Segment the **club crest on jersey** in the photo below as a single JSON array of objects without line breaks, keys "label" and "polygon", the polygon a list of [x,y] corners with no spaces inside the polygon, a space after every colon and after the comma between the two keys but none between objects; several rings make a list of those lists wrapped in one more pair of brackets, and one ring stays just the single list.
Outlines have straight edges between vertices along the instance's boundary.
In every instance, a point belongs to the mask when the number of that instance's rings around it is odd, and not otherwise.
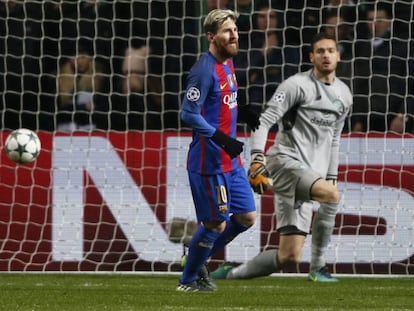
[{"label": "club crest on jersey", "polygon": [[198,88],[194,87],[190,87],[187,91],[186,96],[188,100],[193,102],[197,101],[200,97],[200,92]]},{"label": "club crest on jersey", "polygon": [[341,99],[337,99],[333,101],[333,104],[340,113],[343,114],[345,111],[345,106],[343,102],[342,103]]},{"label": "club crest on jersey", "polygon": [[223,214],[227,213],[228,209],[227,205],[223,205],[219,206],[219,211],[222,215]]},{"label": "club crest on jersey", "polygon": [[226,78],[229,86],[230,88],[234,88],[236,83],[235,84],[236,79],[235,81],[235,75],[233,74],[228,74]]}]

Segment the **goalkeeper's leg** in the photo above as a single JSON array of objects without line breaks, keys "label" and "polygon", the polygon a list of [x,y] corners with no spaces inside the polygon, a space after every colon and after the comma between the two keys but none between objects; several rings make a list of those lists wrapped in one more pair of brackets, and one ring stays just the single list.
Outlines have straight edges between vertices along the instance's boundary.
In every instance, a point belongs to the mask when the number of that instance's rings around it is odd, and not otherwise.
[{"label": "goalkeeper's leg", "polygon": [[314,218],[312,226],[312,252],[310,270],[312,271],[316,271],[325,266],[326,262],[324,256],[332,234],[335,223],[335,219],[338,208],[340,197],[336,187],[332,182],[321,179],[316,182],[312,188],[312,194],[313,198],[320,202],[320,207]]},{"label": "goalkeeper's leg", "polygon": [[260,253],[252,259],[245,263],[244,263],[237,267],[231,269],[228,273],[226,279],[247,279],[264,276],[267,276],[275,272],[280,271],[280,264],[278,260],[277,250],[267,250]]},{"label": "goalkeeper's leg", "polygon": [[319,209],[314,218],[312,226],[312,253],[311,260],[310,271],[316,271],[325,266],[325,253],[328,245],[330,241],[333,230],[335,223],[335,218],[338,206],[338,203],[321,203]]},{"label": "goalkeeper's leg", "polygon": [[279,272],[286,266],[299,263],[301,259],[303,246],[310,226],[310,218],[312,214],[312,204],[303,204],[299,209],[294,209],[289,205],[283,204],[279,199],[279,208],[277,211],[277,218],[279,227],[278,231],[280,235],[279,242],[279,250],[265,250],[249,261],[229,271],[226,276],[227,279],[246,279],[267,276],[273,273]]},{"label": "goalkeeper's leg", "polygon": [[241,265],[230,270],[227,275],[226,279],[249,279],[259,277],[267,276],[273,273],[279,272],[286,266],[300,263],[303,245],[306,237],[306,234],[299,231],[296,228],[294,233],[291,227],[287,227],[285,228],[281,228],[281,233],[278,250],[267,250],[260,253],[249,261]]},{"label": "goalkeeper's leg", "polygon": [[224,274],[218,269],[213,278],[240,279],[245,279],[266,276],[278,272],[288,265],[299,263],[302,256],[302,251],[305,239],[310,229],[312,213],[312,203],[304,203],[298,208],[293,208],[294,204],[290,198],[280,196],[275,198],[275,203],[278,207],[276,210],[276,215],[278,226],[278,231],[280,235],[278,250],[268,250],[261,253],[249,261],[231,270],[227,269]]}]

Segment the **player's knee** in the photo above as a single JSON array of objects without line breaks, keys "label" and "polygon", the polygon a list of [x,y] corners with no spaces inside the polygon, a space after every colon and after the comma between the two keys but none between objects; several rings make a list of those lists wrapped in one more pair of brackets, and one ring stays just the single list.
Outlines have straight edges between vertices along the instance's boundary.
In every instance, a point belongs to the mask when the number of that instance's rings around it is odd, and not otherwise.
[{"label": "player's knee", "polygon": [[214,221],[203,221],[203,223],[204,227],[210,230],[216,231],[221,233],[222,232],[223,232],[226,226],[226,222],[224,221],[220,222]]},{"label": "player's knee", "polygon": [[335,187],[332,183],[322,179],[320,179],[314,183],[311,189],[311,195],[313,200],[323,203],[339,203],[340,201],[340,194],[336,186]]},{"label": "player's knee", "polygon": [[257,213],[255,212],[248,212],[250,213],[236,214],[232,216],[236,222],[241,224],[247,227],[250,227],[254,225],[256,221]]},{"label": "player's knee", "polygon": [[278,258],[279,263],[284,266],[288,265],[292,265],[299,264],[301,261],[301,254],[296,252],[290,252],[282,254],[279,253]]},{"label": "player's knee", "polygon": [[328,203],[339,203],[340,199],[341,199],[339,191],[335,188],[337,187],[333,187],[333,189],[327,193],[326,200],[325,202]]},{"label": "player's knee", "polygon": [[256,221],[256,213],[249,213],[245,219],[244,225],[250,227],[254,225]]}]

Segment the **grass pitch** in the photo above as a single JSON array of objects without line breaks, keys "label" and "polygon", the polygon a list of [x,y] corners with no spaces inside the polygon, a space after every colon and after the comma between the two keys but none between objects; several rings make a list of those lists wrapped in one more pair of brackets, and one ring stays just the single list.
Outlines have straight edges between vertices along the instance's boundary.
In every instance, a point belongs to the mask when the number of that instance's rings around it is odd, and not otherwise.
[{"label": "grass pitch", "polygon": [[340,278],[340,282],[327,284],[310,282],[302,277],[268,277],[251,280],[221,280],[216,282],[219,287],[218,292],[208,293],[189,293],[175,292],[178,276],[170,275],[163,276],[159,275],[101,274],[16,274],[2,273],[0,277],[0,310],[46,310],[74,310],[78,311],[95,310],[211,310],[402,310],[414,310],[414,278]]}]

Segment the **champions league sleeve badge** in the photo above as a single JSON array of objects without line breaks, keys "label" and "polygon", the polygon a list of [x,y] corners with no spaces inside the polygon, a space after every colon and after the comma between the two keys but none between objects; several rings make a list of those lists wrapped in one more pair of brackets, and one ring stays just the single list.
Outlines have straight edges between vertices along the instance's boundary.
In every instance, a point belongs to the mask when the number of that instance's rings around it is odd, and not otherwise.
[{"label": "champions league sleeve badge", "polygon": [[189,101],[193,102],[197,101],[200,97],[200,92],[198,88],[194,87],[190,87],[187,91],[186,96]]}]

